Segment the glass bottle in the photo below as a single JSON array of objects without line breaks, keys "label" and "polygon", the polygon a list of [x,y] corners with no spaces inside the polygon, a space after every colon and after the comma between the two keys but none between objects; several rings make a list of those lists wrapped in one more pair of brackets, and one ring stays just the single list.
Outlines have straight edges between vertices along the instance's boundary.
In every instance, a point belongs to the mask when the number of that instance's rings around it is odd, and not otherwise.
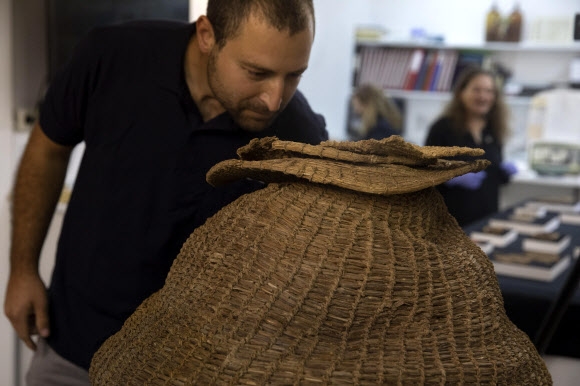
[{"label": "glass bottle", "polygon": [[505,41],[512,42],[519,42],[521,38],[522,21],[523,17],[518,3],[516,3],[512,12],[508,18],[508,23],[506,31]]},{"label": "glass bottle", "polygon": [[498,10],[496,3],[494,2],[486,17],[486,41],[490,42],[495,41],[501,40],[499,36],[501,21],[501,16]]}]

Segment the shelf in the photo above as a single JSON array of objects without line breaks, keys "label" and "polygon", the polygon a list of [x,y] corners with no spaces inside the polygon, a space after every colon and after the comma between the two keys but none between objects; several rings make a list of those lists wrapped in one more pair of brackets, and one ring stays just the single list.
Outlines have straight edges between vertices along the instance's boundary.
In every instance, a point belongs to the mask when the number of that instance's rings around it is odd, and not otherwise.
[{"label": "shelf", "polygon": [[532,42],[510,43],[487,43],[483,46],[485,50],[496,51],[521,52],[562,52],[576,52],[580,53],[580,43],[576,42],[572,42],[568,44],[564,43],[548,43]]},{"label": "shelf", "polygon": [[385,91],[389,96],[400,99],[426,100],[445,101],[449,100],[452,93],[447,92],[424,91],[410,90],[386,89]]},{"label": "shelf", "polygon": [[453,44],[430,42],[402,41],[374,40],[357,40],[356,44],[360,46],[376,46],[378,47],[385,46],[397,48],[409,48],[420,47],[428,49],[444,49],[466,51],[491,51],[496,52],[500,51],[511,52],[580,52],[580,42],[560,43],[532,42],[521,42],[517,43],[501,42],[491,42],[480,44]]},{"label": "shelf", "polygon": [[[389,96],[400,99],[418,100],[441,101],[448,101],[451,97],[451,93],[449,92],[422,91],[414,90],[409,90],[387,89],[385,91]],[[504,96],[505,102],[510,105],[519,105],[526,106],[530,104],[531,98],[522,96]]]},{"label": "shelf", "polygon": [[[430,90],[435,93],[424,93],[418,92],[414,99],[439,99],[446,97],[445,92],[451,91],[458,74],[466,67],[475,64],[489,69],[494,63],[501,67],[515,85],[529,86],[542,84],[548,87],[555,84],[564,83],[567,78],[569,62],[580,53],[580,43],[564,46],[555,46],[526,43],[490,43],[483,45],[472,45],[454,46],[439,44],[426,45],[415,42],[395,42],[391,43],[375,41],[363,43],[359,42],[357,46],[354,67],[353,85],[371,83],[386,89],[426,91]],[[513,93],[520,90],[508,90],[512,104],[528,104],[528,98]],[[405,98],[410,94],[398,94]]]}]

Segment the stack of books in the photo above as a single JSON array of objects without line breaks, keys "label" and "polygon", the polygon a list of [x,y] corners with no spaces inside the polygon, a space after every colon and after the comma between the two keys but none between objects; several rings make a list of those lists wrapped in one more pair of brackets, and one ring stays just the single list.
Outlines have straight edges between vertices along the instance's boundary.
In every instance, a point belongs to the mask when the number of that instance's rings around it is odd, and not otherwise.
[{"label": "stack of books", "polygon": [[517,239],[518,234],[516,230],[504,227],[494,227],[487,225],[489,226],[484,226],[481,230],[477,231],[472,231],[469,236],[475,242],[487,242],[491,244],[496,247],[500,247],[502,248],[507,246]]},{"label": "stack of books", "polygon": [[564,224],[576,225],[580,225],[580,201],[575,200],[567,197],[545,197],[530,201],[525,204],[524,208],[528,210],[542,210],[559,213],[560,222]]},{"label": "stack of books", "polygon": [[543,216],[537,216],[533,214],[519,213],[513,210],[497,214],[489,220],[488,225],[493,227],[506,228],[512,229],[523,235],[531,235],[541,233],[546,233],[555,231],[560,226],[560,218],[558,214],[553,212],[548,212]]},{"label": "stack of books", "polygon": [[557,232],[552,232],[548,233],[540,233],[532,236],[526,237],[522,240],[522,250],[532,252],[555,254],[559,254],[567,248],[570,245],[571,237],[572,236]]},{"label": "stack of books", "polygon": [[509,276],[526,279],[548,282],[553,280],[566,270],[571,265],[571,252],[568,248],[566,252],[558,254],[533,252],[528,251],[514,252],[500,252],[496,251],[490,258],[493,264],[496,274]]},{"label": "stack of books", "polygon": [[575,212],[580,213],[580,202],[566,197],[546,197],[526,202],[524,206],[527,208],[542,208],[548,211],[555,212]]},{"label": "stack of books", "polygon": [[513,213],[515,215],[526,216],[532,216],[542,218],[546,216],[548,212],[548,211],[545,206],[529,206],[526,205],[514,208]]},{"label": "stack of books", "polygon": [[572,200],[543,199],[530,201],[521,206],[510,209],[496,214],[488,220],[486,225],[469,233],[469,237],[485,251],[493,264],[496,274],[531,280],[548,282],[552,281],[568,269],[580,253],[580,249],[573,243],[574,235],[568,232],[569,228],[564,227],[559,230],[561,223],[572,222],[580,225],[580,203]]},{"label": "stack of books", "polygon": [[580,212],[574,211],[562,211],[559,216],[561,223],[571,225],[580,225]]}]

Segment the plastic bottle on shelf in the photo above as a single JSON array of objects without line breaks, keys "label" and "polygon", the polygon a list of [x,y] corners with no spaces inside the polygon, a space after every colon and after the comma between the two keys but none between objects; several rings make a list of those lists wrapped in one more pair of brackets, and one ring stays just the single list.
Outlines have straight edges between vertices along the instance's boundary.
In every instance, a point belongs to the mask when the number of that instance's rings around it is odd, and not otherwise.
[{"label": "plastic bottle on shelf", "polygon": [[508,18],[508,21],[505,38],[505,41],[512,42],[519,42],[521,38],[522,20],[523,18],[520,7],[518,3],[516,3],[511,13]]},{"label": "plastic bottle on shelf", "polygon": [[491,7],[486,16],[486,41],[490,42],[497,41],[501,40],[499,34],[500,34],[501,20],[501,16],[498,10],[496,2],[494,2]]}]

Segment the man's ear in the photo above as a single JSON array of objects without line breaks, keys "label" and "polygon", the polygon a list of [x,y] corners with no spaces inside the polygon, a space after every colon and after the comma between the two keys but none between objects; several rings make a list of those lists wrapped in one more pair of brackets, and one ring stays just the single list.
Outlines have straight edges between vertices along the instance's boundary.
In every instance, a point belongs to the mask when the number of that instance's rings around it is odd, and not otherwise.
[{"label": "man's ear", "polygon": [[212,50],[215,44],[215,37],[213,27],[206,15],[200,15],[196,22],[196,36],[198,41],[199,47],[203,54],[208,54]]}]

